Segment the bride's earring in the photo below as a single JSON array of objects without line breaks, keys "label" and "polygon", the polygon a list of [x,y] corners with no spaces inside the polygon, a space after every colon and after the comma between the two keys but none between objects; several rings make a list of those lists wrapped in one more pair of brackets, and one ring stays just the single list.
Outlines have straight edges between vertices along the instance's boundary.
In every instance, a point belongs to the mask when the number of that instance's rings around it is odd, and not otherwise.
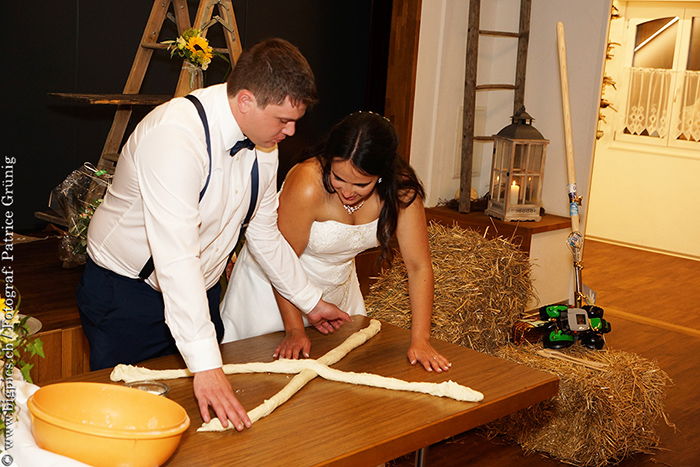
[{"label": "bride's earring", "polygon": [[381,183],[382,182],[382,178],[380,178],[382,177],[378,178],[377,184]]}]

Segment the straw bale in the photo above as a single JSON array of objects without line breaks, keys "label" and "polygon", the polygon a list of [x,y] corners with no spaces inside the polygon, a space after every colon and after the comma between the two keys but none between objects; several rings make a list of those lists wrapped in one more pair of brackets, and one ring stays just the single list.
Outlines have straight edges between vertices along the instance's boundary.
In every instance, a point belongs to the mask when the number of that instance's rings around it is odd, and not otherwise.
[{"label": "straw bale", "polygon": [[[574,357],[606,364],[606,369],[592,369],[581,364],[547,358],[536,354],[543,344],[517,346],[509,342],[512,326],[524,313],[525,307],[534,293],[531,283],[529,261],[526,255],[505,238],[486,239],[478,232],[431,223],[428,229],[435,280],[435,292],[431,336],[558,375],[560,379],[559,394],[554,398],[489,424],[484,429],[489,436],[501,435],[519,444],[527,451],[537,451],[573,465],[596,467],[618,462],[631,453],[649,452],[659,444],[654,428],[661,417],[666,420],[664,411],[665,389],[671,380],[655,363],[633,354],[612,350],[589,350],[578,343],[562,352]],[[410,328],[411,320],[407,275],[401,256],[397,254],[390,269],[383,271],[366,299],[368,315],[403,328]]]},{"label": "straw bale", "polygon": [[[486,352],[492,351],[509,340],[510,331],[514,322],[521,317],[529,300],[534,294],[530,274],[530,266],[528,256],[505,238],[487,239],[477,232],[456,226],[448,227],[432,222],[428,228],[429,240],[435,280],[435,291],[431,335],[436,338]],[[370,289],[370,293],[365,301],[370,316],[401,327],[410,328],[411,319],[407,273],[401,255],[397,252],[390,269],[384,271]]]},{"label": "straw bale", "polygon": [[654,429],[661,419],[668,423],[664,410],[666,387],[672,381],[656,363],[634,354],[616,350],[590,350],[578,344],[559,352],[581,359],[605,364],[605,369],[593,369],[581,364],[541,356],[535,353],[543,348],[541,344],[525,344],[521,346],[508,344],[499,348],[493,355],[558,375],[560,382],[559,394],[554,398],[493,422],[485,427],[488,436],[501,435],[521,445],[525,451],[537,451],[571,464],[582,466],[600,466],[617,463],[632,453],[652,453],[659,441]]}]

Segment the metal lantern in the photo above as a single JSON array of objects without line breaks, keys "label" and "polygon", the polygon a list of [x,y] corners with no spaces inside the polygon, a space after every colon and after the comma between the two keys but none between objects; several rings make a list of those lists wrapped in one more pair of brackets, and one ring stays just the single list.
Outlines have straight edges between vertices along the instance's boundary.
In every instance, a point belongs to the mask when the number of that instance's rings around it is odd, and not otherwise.
[{"label": "metal lantern", "polygon": [[485,213],[504,221],[541,221],[540,211],[546,149],[548,142],[540,132],[531,125],[533,119],[522,106],[511,118],[513,122],[495,135],[490,186],[490,198]]}]

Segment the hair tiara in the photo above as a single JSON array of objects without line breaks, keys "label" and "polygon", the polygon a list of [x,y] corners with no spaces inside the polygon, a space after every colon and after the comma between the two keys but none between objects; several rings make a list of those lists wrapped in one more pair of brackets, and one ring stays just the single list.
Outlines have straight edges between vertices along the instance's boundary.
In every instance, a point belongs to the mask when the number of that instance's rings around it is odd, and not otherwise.
[{"label": "hair tiara", "polygon": [[378,116],[391,123],[389,119],[386,117],[378,113],[371,111],[356,111],[358,112],[354,112],[351,114],[350,115],[366,113]]}]

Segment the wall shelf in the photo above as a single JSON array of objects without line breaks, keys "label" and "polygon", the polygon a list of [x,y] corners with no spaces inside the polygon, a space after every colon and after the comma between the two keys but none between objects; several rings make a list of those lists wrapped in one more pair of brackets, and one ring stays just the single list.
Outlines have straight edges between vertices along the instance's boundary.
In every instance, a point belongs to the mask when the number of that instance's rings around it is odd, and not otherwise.
[{"label": "wall shelf", "polygon": [[86,104],[117,105],[137,105],[156,106],[166,102],[172,98],[172,95],[157,95],[135,94],[92,94],[70,93],[48,93],[48,96],[57,99]]}]

